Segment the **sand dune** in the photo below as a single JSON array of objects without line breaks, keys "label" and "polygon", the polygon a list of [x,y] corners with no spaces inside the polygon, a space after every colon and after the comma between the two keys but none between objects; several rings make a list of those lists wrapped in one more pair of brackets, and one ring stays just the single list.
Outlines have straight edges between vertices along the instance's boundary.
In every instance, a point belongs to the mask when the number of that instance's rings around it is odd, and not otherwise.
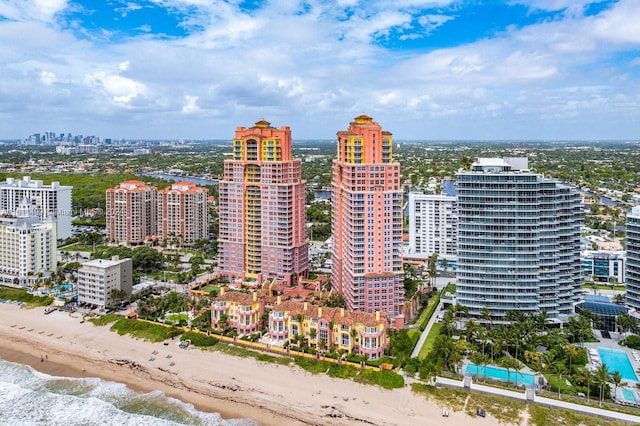
[{"label": "sand dune", "polygon": [[379,425],[458,425],[463,424],[498,425],[492,418],[473,418],[461,412],[450,412],[450,417],[442,418],[442,408],[414,393],[408,387],[391,391],[380,388],[308,373],[297,367],[286,367],[194,348],[181,349],[174,345],[153,344],[110,332],[108,326],[98,327],[89,322],[81,323],[78,315],[60,312],[44,315],[44,308],[21,309],[14,305],[0,304],[0,358],[23,363],[50,374],[77,377],[98,377],[127,384],[131,388],[142,391],[160,390],[169,396],[194,404],[200,410],[220,413],[225,418],[251,418],[263,425],[299,425],[303,424],[336,425],[370,424]]}]

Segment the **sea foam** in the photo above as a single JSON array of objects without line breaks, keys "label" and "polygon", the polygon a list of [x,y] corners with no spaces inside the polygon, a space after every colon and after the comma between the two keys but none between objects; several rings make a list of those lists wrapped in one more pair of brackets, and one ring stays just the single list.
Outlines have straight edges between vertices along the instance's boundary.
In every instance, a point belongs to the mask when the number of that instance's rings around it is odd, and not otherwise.
[{"label": "sea foam", "polygon": [[0,360],[0,398],[2,405],[0,412],[0,424],[23,425],[137,425],[144,426],[167,425],[206,425],[241,426],[258,425],[254,421],[247,419],[234,419],[224,420],[218,413],[208,413],[197,410],[193,405],[168,397],[159,391],[147,393],[136,392],[128,388],[124,384],[102,380],[97,378],[74,378],[56,377],[41,373],[25,365]]}]

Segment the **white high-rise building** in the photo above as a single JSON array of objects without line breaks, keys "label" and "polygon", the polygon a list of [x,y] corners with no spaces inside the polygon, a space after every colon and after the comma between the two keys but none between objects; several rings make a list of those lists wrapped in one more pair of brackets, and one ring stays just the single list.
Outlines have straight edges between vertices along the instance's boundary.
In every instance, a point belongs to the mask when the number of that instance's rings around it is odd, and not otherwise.
[{"label": "white high-rise building", "polygon": [[63,240],[72,236],[72,186],[63,186],[58,182],[53,182],[49,185],[44,185],[42,180],[32,180],[28,175],[21,179],[7,178],[5,182],[0,182],[0,213],[12,215],[26,198],[32,214],[39,217],[42,221],[52,218],[57,222],[56,237]]},{"label": "white high-rise building", "polygon": [[131,294],[133,281],[132,262],[131,258],[119,259],[117,255],[111,259],[97,259],[86,262],[81,265],[78,271],[78,278],[77,282],[78,292],[78,302],[94,305],[103,309],[111,304],[111,292],[114,290],[123,290],[129,295]]},{"label": "white high-rise building", "polygon": [[626,263],[625,267],[626,289],[626,304],[637,311],[640,311],[640,206],[635,206],[631,211],[627,213],[626,224]]},{"label": "white high-rise building", "polygon": [[550,319],[563,322],[575,311],[575,305],[581,300],[580,228],[583,216],[580,196],[575,187],[544,177],[529,170],[526,158],[481,158],[471,166],[471,170],[460,170],[457,175],[458,207],[457,279],[456,294],[457,302],[468,309],[470,315],[477,318],[481,316],[483,308],[487,308],[495,320],[502,321],[508,311],[517,310],[527,314],[546,312]]},{"label": "white high-rise building", "polygon": [[443,258],[452,259],[456,258],[457,231],[458,227],[457,202],[457,197],[453,196],[426,194],[411,192],[409,196],[409,256],[417,258],[428,258],[434,253]]},{"label": "white high-rise building", "polygon": [[52,272],[56,271],[57,264],[56,225],[53,220],[42,221],[34,216],[29,216],[29,209],[26,201],[17,211],[15,216],[0,216],[0,283],[7,286],[28,288],[48,277]]}]

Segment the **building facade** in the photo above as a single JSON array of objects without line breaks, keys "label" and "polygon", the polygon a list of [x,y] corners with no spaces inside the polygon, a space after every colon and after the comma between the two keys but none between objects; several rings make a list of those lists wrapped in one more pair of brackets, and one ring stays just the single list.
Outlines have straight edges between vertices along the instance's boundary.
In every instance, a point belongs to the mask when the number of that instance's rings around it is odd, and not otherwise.
[{"label": "building facade", "polygon": [[29,216],[29,207],[25,205],[25,210],[18,210],[15,216],[0,216],[0,284],[15,287],[28,288],[50,276],[51,273],[56,271],[57,265],[56,223],[51,219],[44,221],[35,216]]},{"label": "building facade", "polygon": [[634,206],[631,211],[627,213],[626,224],[626,253],[627,259],[625,271],[626,279],[626,302],[628,306],[638,312],[640,311],[640,206]]},{"label": "building facade", "polygon": [[112,188],[106,190],[106,233],[108,241],[130,245],[139,245],[144,243],[146,239],[156,235],[157,231],[157,188],[136,180],[128,180]]},{"label": "building facade", "polygon": [[110,259],[97,259],[86,262],[81,265],[78,270],[77,286],[78,290],[78,302],[93,305],[98,307],[103,310],[112,303],[111,291],[116,290],[121,290],[130,295],[132,292],[133,274],[132,267],[132,260],[128,258],[124,259],[119,259],[117,255]]},{"label": "building facade", "polygon": [[580,195],[574,187],[544,177],[529,171],[527,158],[481,158],[471,166],[471,170],[460,170],[457,175],[458,205],[457,281],[456,292],[457,303],[467,308],[471,316],[479,318],[483,308],[487,307],[494,320],[502,321],[509,310],[518,310],[528,315],[545,311],[549,318],[556,321],[564,321],[575,312],[575,306],[580,300],[581,269],[580,260],[580,230],[582,215]]},{"label": "building facade", "polygon": [[429,258],[433,253],[437,253],[439,258],[456,259],[457,231],[458,226],[457,211],[457,197],[410,192],[408,208],[409,216],[409,250],[408,255],[414,258]]},{"label": "building facade", "polygon": [[589,281],[593,280],[600,283],[625,283],[625,278],[624,272],[626,257],[624,251],[606,251],[600,250],[598,251],[586,250],[581,252],[581,258],[582,272],[584,279]]},{"label": "building facade", "polygon": [[377,312],[371,313],[356,311],[350,311],[340,308],[319,307],[306,302],[287,301],[275,304],[269,315],[268,333],[272,344],[282,346],[287,339],[291,345],[305,340],[310,345],[319,349],[328,350],[332,347],[338,351],[342,349],[349,353],[355,353],[366,356],[372,360],[380,359],[384,354],[384,349],[388,346],[387,323],[386,313]]},{"label": "building facade", "polygon": [[258,297],[258,292],[246,293],[234,291],[227,292],[222,287],[219,295],[214,298],[211,307],[211,324],[213,329],[218,329],[226,327],[232,328],[240,335],[246,335],[256,333],[260,331],[262,327],[262,315],[264,312],[264,303]]},{"label": "building facade", "polygon": [[53,182],[49,185],[44,185],[42,180],[32,180],[28,175],[21,179],[7,178],[5,182],[0,182],[0,213],[12,215],[26,198],[32,214],[44,221],[52,217],[56,223],[56,238],[65,239],[72,236],[72,227],[71,223],[73,215],[72,208],[72,186],[63,186],[58,182]]},{"label": "building facade", "polygon": [[331,279],[332,287],[345,297],[347,309],[369,312],[384,311],[392,320],[402,322],[401,307],[404,301],[403,272],[402,260],[403,198],[400,179],[400,164],[393,159],[392,135],[370,117],[363,114],[350,123],[348,130],[337,132],[337,157],[332,164],[332,275]]},{"label": "building facade", "polygon": [[251,128],[237,127],[233,144],[232,158],[224,161],[224,174],[219,183],[219,246],[221,275],[231,283],[247,283],[260,284],[266,277],[277,277],[287,285],[296,285],[299,278],[308,276],[308,241],[306,225],[306,184],[301,175],[301,160],[293,158],[291,132],[288,126],[273,128],[268,121],[260,120]]},{"label": "building facade", "polygon": [[169,239],[173,237],[177,238],[181,244],[189,245],[198,240],[209,240],[209,210],[208,189],[196,186],[193,182],[183,182],[173,183],[170,187],[158,191],[157,222],[157,234],[160,239]]}]

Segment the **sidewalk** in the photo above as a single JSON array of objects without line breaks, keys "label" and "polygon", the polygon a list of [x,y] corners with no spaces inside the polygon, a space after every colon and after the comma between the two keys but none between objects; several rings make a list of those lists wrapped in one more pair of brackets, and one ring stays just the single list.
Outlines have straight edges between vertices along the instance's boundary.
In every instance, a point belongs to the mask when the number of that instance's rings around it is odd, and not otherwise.
[{"label": "sidewalk", "polygon": [[442,301],[440,300],[438,304],[424,330],[422,331],[419,339],[415,346],[413,351],[410,358],[414,358],[418,356],[425,341],[431,329],[437,318],[438,314],[442,308]]}]

